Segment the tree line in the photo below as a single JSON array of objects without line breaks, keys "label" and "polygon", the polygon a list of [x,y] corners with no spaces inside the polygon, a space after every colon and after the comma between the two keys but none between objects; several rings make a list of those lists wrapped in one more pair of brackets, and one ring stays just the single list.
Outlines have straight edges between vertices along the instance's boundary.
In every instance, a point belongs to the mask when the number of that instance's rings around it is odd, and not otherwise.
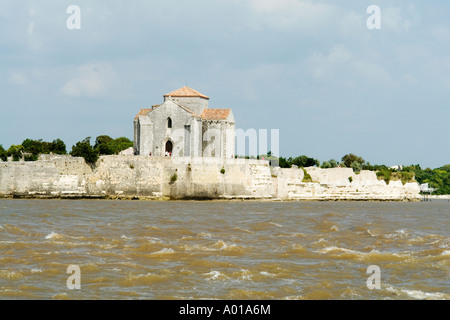
[{"label": "tree line", "polygon": [[[83,157],[88,164],[93,165],[98,159],[100,155],[112,155],[117,154],[126,149],[133,146],[133,142],[125,137],[121,137],[114,139],[107,135],[101,135],[96,138],[93,146],[90,142],[91,137],[88,137],[80,141],[73,145],[71,150],[70,155],[76,157]],[[56,154],[63,155],[68,154],[65,143],[60,139],[56,139],[51,142],[46,142],[41,139],[37,140],[30,139],[26,139],[19,145],[11,145],[8,149],[4,149],[2,145],[0,145],[0,161],[7,161],[9,156],[14,161],[24,160],[25,161],[37,161],[40,154]]]},{"label": "tree line", "polygon": [[385,165],[374,165],[367,162],[363,158],[352,153],[347,154],[342,157],[340,161],[333,159],[321,162],[317,159],[312,158],[304,155],[288,158],[282,157],[276,158],[269,151],[268,154],[258,156],[257,159],[264,158],[267,160],[278,160],[280,168],[290,168],[294,165],[300,168],[310,167],[331,168],[341,167],[348,168],[352,168],[355,173],[359,174],[361,170],[366,170],[375,171],[378,179],[383,180],[387,183],[392,180],[400,180],[403,184],[410,182],[416,181],[420,184],[424,183],[428,183],[430,187],[436,189],[433,194],[450,194],[450,164],[434,169],[429,168],[423,169],[419,164],[404,166],[389,167]]}]

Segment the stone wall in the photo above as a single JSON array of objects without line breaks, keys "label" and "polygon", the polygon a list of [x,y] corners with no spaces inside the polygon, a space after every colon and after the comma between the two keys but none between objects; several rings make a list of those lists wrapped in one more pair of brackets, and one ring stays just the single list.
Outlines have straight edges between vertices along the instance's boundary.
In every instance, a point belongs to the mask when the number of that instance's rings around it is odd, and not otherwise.
[{"label": "stone wall", "polygon": [[0,162],[0,196],[33,197],[64,197],[155,198],[190,199],[264,199],[297,200],[409,200],[419,199],[419,187],[417,183],[408,183],[404,185],[399,181],[393,181],[388,184],[377,179],[376,174],[370,171],[362,171],[357,176],[351,169],[343,168],[326,169],[314,168],[305,168],[313,182],[303,182],[304,172],[299,168],[285,169],[270,167],[268,161],[261,160],[208,158],[129,156],[101,156],[95,168],[91,168],[83,159],[69,156],[46,156],[35,162]]},{"label": "stone wall", "polygon": [[406,183],[405,185],[400,181],[390,181],[389,184],[382,180],[378,179],[374,171],[362,170],[359,174],[355,174],[351,168],[337,168],[323,169],[314,167],[304,168],[311,177],[312,182],[303,182],[304,174],[303,170],[295,168],[289,169],[276,169],[277,175],[278,197],[282,199],[297,200],[420,200],[419,194],[420,190],[418,183]]}]

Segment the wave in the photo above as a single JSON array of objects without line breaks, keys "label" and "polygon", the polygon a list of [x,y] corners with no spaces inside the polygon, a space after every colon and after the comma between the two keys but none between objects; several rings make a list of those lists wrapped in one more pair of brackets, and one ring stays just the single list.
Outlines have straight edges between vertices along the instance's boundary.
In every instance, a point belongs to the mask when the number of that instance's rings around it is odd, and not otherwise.
[{"label": "wave", "polygon": [[274,222],[269,222],[269,224],[282,228],[280,227],[284,227],[282,225]]},{"label": "wave", "polygon": [[219,271],[215,270],[212,270],[208,273],[204,273],[205,276],[208,276],[207,280],[211,281],[212,280],[224,280],[229,279],[229,277]]},{"label": "wave", "polygon": [[397,239],[398,238],[405,238],[411,235],[410,233],[403,229],[398,229],[400,230],[396,230],[392,233],[384,234],[384,238],[392,239],[391,238]]},{"label": "wave", "polygon": [[58,233],[52,232],[46,236],[45,239],[48,240],[62,240],[66,237],[63,235]]},{"label": "wave", "polygon": [[288,252],[297,253],[306,253],[307,251],[307,249],[301,245],[299,244],[295,244],[295,243],[291,245],[291,249],[288,250]]},{"label": "wave", "polygon": [[237,278],[239,280],[249,281],[252,280],[253,275],[252,274],[249,270],[245,269],[241,269],[241,270],[237,272],[233,272],[232,275],[232,276]]},{"label": "wave", "polygon": [[23,277],[23,276],[24,275],[19,272],[12,271],[8,270],[0,270],[0,278],[11,280],[15,280],[19,279]]},{"label": "wave", "polygon": [[160,255],[173,254],[176,252],[171,248],[164,248],[160,250],[152,253],[152,255]]},{"label": "wave", "polygon": [[361,251],[344,248],[333,246],[329,246],[315,251],[316,253],[329,254],[337,258],[344,259],[348,258],[350,259],[354,259],[358,261],[370,261],[374,262],[385,261],[408,261],[416,259],[411,254],[411,252],[393,252],[395,253],[387,252],[381,252],[377,250],[372,250],[369,252],[361,252]]},{"label": "wave", "polygon": [[267,277],[275,277],[276,275],[276,274],[265,271],[261,271],[260,274]]},{"label": "wave", "polygon": [[221,240],[220,240],[213,244],[213,247],[219,249],[220,251],[224,251],[234,253],[243,253],[243,249],[242,247],[235,244],[229,244]]},{"label": "wave", "polygon": [[128,274],[126,278],[119,281],[119,283],[125,286],[137,286],[135,285],[141,286],[147,284],[151,284],[155,283],[162,282],[168,279],[168,275],[160,275],[149,272],[145,274]]},{"label": "wave", "polygon": [[212,236],[210,233],[202,232],[197,235],[198,237],[207,238],[211,238]]},{"label": "wave", "polygon": [[386,290],[395,294],[401,297],[401,296],[405,296],[416,299],[423,300],[446,300],[450,299],[450,294],[448,294],[437,292],[426,292],[419,290],[396,288],[392,286],[387,286]]},{"label": "wave", "polygon": [[28,231],[26,231],[17,226],[8,224],[4,224],[2,228],[2,229],[8,233],[18,235],[32,236],[31,235]]}]

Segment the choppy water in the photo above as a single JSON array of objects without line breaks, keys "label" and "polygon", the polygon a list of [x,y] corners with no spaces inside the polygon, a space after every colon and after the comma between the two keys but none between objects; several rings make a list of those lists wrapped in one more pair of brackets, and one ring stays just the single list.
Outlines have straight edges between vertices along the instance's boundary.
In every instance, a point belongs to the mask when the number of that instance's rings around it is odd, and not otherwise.
[{"label": "choppy water", "polygon": [[[246,299],[450,299],[450,203],[445,201],[405,203],[401,202],[181,202],[81,200],[15,200],[1,199],[0,204],[0,299]],[[81,290],[69,290],[66,285],[68,265],[79,265],[81,273]],[[368,290],[366,282],[369,276],[366,272],[370,265],[380,266],[381,289]]]}]

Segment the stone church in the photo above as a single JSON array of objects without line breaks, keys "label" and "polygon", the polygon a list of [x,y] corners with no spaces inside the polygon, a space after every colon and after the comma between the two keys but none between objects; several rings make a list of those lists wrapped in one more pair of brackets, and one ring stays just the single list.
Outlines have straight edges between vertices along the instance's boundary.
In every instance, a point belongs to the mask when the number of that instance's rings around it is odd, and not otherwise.
[{"label": "stone church", "polygon": [[134,154],[139,155],[185,157],[199,157],[234,158],[235,150],[235,120],[231,109],[215,109],[209,108],[209,97],[191,88],[186,86],[164,95],[164,102],[159,105],[155,105],[150,108],[142,108],[134,118]]}]

